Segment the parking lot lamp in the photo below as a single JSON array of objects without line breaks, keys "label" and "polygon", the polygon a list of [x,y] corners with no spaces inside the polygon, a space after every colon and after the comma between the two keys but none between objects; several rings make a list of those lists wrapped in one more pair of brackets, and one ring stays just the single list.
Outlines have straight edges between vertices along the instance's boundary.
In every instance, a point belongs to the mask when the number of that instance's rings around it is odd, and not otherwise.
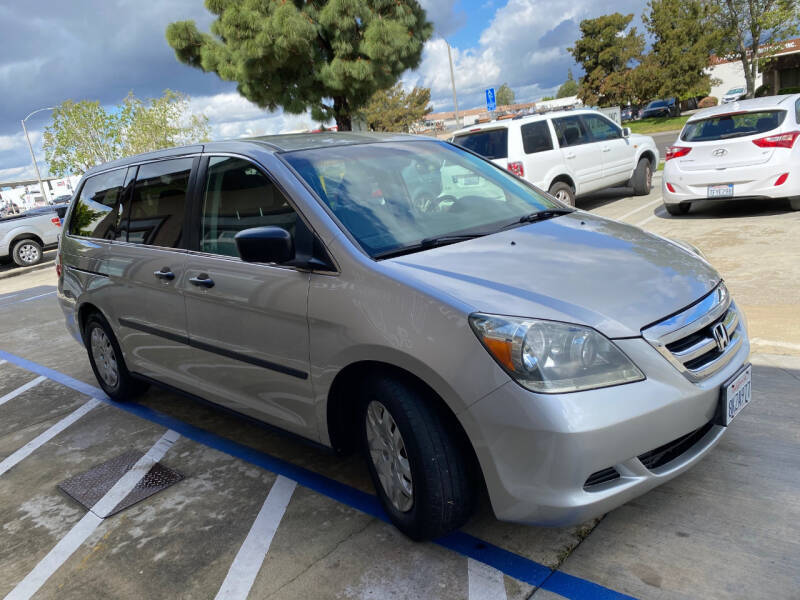
[{"label": "parking lot lamp", "polygon": [[29,149],[42,195],[45,202],[49,202],[48,196],[45,192],[43,184],[38,166],[31,143],[25,123],[30,117],[39,112],[51,110],[55,110],[55,107],[45,107],[47,108],[38,109],[28,114],[25,118],[21,120],[22,127],[26,138]]}]

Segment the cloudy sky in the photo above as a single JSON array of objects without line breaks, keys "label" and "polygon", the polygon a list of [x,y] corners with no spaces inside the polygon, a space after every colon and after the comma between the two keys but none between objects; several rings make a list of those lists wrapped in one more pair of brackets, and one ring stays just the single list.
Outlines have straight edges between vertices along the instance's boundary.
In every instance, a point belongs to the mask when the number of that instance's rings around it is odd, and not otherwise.
[{"label": "cloudy sky", "polygon": [[[213,139],[286,131],[313,125],[307,116],[266,112],[237,96],[234,84],[178,63],[163,34],[169,22],[193,18],[204,31],[213,19],[200,0],[169,0],[143,3],[139,0],[0,0],[0,159],[0,182],[32,177],[33,170],[19,121],[33,110],[58,104],[66,99],[89,99],[113,106],[132,90],[139,97],[158,97],[166,87],[191,95],[193,108],[209,116]],[[433,38],[426,44],[421,67],[402,76],[406,86],[421,85],[432,89],[432,103],[437,111],[453,108],[445,39],[452,45],[460,108],[476,107],[483,103],[483,89],[508,82],[519,100],[534,100],[555,90],[563,81],[574,62],[566,49],[579,37],[578,23],[583,19],[613,12],[635,13],[638,23],[646,0],[420,0],[436,28]],[[41,147],[41,133],[49,120],[49,112],[41,112],[27,121],[41,169],[47,170]]]}]

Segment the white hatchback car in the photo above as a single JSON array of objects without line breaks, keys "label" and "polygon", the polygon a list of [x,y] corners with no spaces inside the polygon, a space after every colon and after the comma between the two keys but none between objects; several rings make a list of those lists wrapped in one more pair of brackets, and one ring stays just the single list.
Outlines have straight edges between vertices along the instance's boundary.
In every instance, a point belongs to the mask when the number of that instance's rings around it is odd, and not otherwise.
[{"label": "white hatchback car", "polygon": [[744,100],[700,111],[689,118],[675,144],[667,149],[662,189],[665,206],[670,215],[688,214],[693,202],[701,200],[779,198],[789,198],[792,210],[800,210],[800,144],[795,143],[800,133],[800,94]]},{"label": "white hatchback car", "polygon": [[653,138],[630,133],[630,129],[621,127],[598,111],[585,109],[572,111],[562,111],[516,119],[494,121],[455,131],[452,142],[485,157],[551,194],[564,203],[574,205],[577,196],[608,187],[631,185],[636,195],[647,195],[651,189],[653,173],[659,162],[659,153]]}]

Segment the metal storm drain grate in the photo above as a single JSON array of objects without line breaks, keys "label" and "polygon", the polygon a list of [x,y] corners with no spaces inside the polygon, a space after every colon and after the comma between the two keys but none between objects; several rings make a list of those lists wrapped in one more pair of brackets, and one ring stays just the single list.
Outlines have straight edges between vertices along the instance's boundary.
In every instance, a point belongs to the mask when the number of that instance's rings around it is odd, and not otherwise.
[{"label": "metal storm drain grate", "polygon": [[[58,484],[59,489],[90,510],[120,479],[128,471],[132,468],[144,454],[137,451],[128,451],[85,472],[74,476]],[[136,485],[133,490],[106,515],[97,515],[103,518],[109,517],[167,488],[183,479],[183,475],[157,462]]]}]

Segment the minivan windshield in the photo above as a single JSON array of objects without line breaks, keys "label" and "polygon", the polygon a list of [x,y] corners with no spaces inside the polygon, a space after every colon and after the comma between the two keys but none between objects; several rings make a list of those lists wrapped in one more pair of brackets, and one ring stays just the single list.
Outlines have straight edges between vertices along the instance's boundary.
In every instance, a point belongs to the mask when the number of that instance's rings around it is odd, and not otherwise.
[{"label": "minivan windshield", "polygon": [[781,125],[786,115],[786,110],[766,110],[754,112],[740,112],[720,115],[687,123],[681,135],[681,139],[688,142],[715,141],[760,134],[775,129]]},{"label": "minivan windshield", "polygon": [[371,143],[320,148],[284,153],[283,157],[316,193],[368,254],[375,259],[434,246],[426,241],[446,239],[455,241],[492,233],[515,224],[539,220],[531,217],[534,213],[552,216],[569,209],[557,201],[536,190],[489,162],[449,144],[433,141]]}]

